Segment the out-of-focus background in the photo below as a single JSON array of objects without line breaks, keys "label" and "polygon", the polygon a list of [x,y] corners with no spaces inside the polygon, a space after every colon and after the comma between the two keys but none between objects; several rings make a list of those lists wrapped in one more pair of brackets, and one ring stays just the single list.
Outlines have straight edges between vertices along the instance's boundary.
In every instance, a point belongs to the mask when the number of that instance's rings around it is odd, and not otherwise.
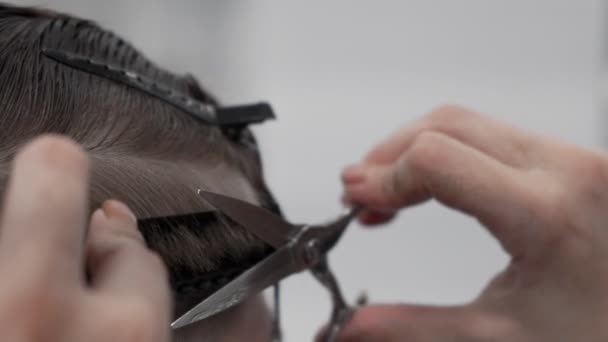
[{"label": "out-of-focus background", "polygon": [[[47,6],[94,19],[131,40],[157,62],[179,72],[192,72],[227,104],[263,99],[271,101],[280,119],[255,129],[260,137],[269,181],[289,217],[295,221],[321,221],[334,216],[341,210],[339,172],[347,164],[358,160],[368,148],[394,130],[443,103],[461,103],[522,127],[588,146],[602,146],[608,122],[603,119],[605,86],[603,80],[605,45],[604,3],[599,0],[512,0],[508,1],[462,0],[289,1],[121,0],[87,1],[79,0],[18,1],[16,3]],[[474,220],[431,203],[406,211],[390,226],[380,230],[352,229],[332,255],[332,262],[349,298],[353,300],[364,289],[372,301],[447,304],[470,301],[508,260],[497,244]],[[328,296],[308,274],[292,277],[285,283],[283,313],[287,341],[309,341],[330,312]]]}]

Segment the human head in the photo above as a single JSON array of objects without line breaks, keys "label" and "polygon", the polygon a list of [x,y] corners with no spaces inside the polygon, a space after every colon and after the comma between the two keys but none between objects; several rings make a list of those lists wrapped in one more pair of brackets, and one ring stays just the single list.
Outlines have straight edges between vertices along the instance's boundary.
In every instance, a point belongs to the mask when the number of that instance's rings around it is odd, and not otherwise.
[{"label": "human head", "polygon": [[[208,209],[196,194],[196,189],[201,188],[243,199],[257,204],[269,206],[273,203],[263,180],[258,155],[238,139],[241,133],[250,139],[248,131],[227,133],[218,128],[201,122],[172,104],[127,85],[66,65],[46,56],[43,50],[49,46],[133,71],[199,102],[217,105],[217,101],[189,76],[177,76],[156,66],[130,45],[115,35],[100,28],[94,23],[54,12],[0,5],[0,125],[3,129],[0,139],[0,182],[3,188],[8,176],[9,164],[19,147],[39,134],[54,133],[68,136],[82,145],[88,152],[92,161],[90,209],[98,207],[107,199],[114,198],[125,202],[144,223],[140,227],[150,247],[159,252],[167,264],[176,293],[177,312],[181,312],[196,302],[202,292],[227,281],[227,272],[233,274],[266,254],[269,247],[239,227],[229,227],[217,220],[187,215]],[[198,326],[212,335],[212,330],[234,331],[245,325],[260,328],[260,323],[267,324],[269,320],[258,298]],[[170,220],[146,224],[148,217],[173,216]],[[198,335],[190,328],[186,334]]]}]

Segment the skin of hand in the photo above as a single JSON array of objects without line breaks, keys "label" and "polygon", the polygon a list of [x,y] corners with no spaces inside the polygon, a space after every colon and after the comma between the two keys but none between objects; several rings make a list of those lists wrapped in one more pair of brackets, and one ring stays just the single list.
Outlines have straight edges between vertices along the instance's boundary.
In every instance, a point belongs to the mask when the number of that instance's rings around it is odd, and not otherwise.
[{"label": "skin of hand", "polygon": [[[46,136],[36,139],[24,147],[14,160],[6,193],[3,198],[2,214],[0,224],[0,340],[20,342],[49,341],[76,342],[131,342],[136,341],[169,342],[171,303],[166,270],[160,258],[146,247],[137,227],[135,217],[125,205],[117,201],[108,201],[88,218],[88,192],[89,162],[84,150],[64,137]],[[88,269],[88,280],[84,270]]]},{"label": "skin of hand", "polygon": [[372,305],[359,309],[340,336],[340,341],[474,342],[483,341],[503,342],[608,341],[608,181],[608,155],[603,152],[588,150],[522,131],[485,116],[457,106],[444,106],[404,128],[372,150],[359,164],[346,168],[343,174],[346,201],[371,208],[360,217],[363,223],[376,224],[388,221],[396,211],[432,199],[477,218],[511,256],[510,264],[493,279],[476,300],[460,306],[438,307],[411,305]]}]

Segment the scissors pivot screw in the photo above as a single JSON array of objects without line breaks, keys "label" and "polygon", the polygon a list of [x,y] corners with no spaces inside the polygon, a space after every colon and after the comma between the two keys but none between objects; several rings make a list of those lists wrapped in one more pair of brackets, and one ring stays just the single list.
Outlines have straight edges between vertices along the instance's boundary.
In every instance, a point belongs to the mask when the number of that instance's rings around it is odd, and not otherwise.
[{"label": "scissors pivot screw", "polygon": [[306,264],[311,265],[316,265],[321,259],[321,252],[319,247],[319,243],[318,239],[312,239],[306,243],[304,250],[304,256]]}]

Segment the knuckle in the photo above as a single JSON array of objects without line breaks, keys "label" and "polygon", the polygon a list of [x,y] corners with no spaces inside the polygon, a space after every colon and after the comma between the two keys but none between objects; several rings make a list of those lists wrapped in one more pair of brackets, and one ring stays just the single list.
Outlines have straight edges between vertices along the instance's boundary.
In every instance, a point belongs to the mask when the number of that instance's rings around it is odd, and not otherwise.
[{"label": "knuckle", "polygon": [[396,171],[389,176],[388,180],[382,183],[382,187],[383,201],[390,206],[399,205],[404,195],[403,193],[407,191],[407,178],[404,171]]},{"label": "knuckle", "polygon": [[563,204],[557,191],[550,189],[550,186],[545,185],[545,191],[536,195],[532,195],[527,198],[523,204],[527,207],[530,214],[526,216],[532,221],[527,223],[529,225],[543,227],[543,229],[538,230],[539,238],[543,243],[549,243],[559,241],[563,235],[560,223],[562,216],[562,212]]},{"label": "knuckle", "polygon": [[545,240],[555,242],[563,240],[567,237],[571,240],[577,238],[587,239],[593,226],[589,224],[588,216],[594,212],[603,212],[608,200],[608,192],[605,187],[608,182],[608,160],[594,155],[585,154],[577,158],[573,158],[571,164],[572,169],[563,173],[550,177],[546,173],[537,175],[536,182],[542,185],[542,189],[538,189],[536,198],[528,204],[542,224],[548,228],[543,231]]},{"label": "knuckle", "polygon": [[423,171],[433,166],[436,162],[440,160],[443,149],[444,141],[442,135],[439,133],[426,131],[417,135],[407,156],[408,162],[408,166],[415,171]]},{"label": "knuckle", "polygon": [[[554,252],[564,251],[567,246],[569,246],[574,237],[579,236],[578,227],[574,226],[571,218],[568,213],[569,207],[568,203],[564,200],[567,194],[563,187],[557,182],[547,181],[547,176],[541,173],[537,176],[546,178],[544,182],[537,182],[542,185],[542,189],[531,193],[522,200],[522,208],[526,208],[525,222],[519,222],[520,226],[525,227],[529,227],[530,236],[537,242],[534,249],[527,251],[531,259],[546,259],[546,256]],[[534,227],[538,227],[538,229],[531,229]]]},{"label": "knuckle", "polygon": [[545,196],[541,204],[537,204],[540,219],[546,228],[541,233],[542,242],[546,249],[552,250],[563,256],[580,256],[586,253],[586,249],[592,247],[599,231],[603,229],[603,225],[598,226],[592,217],[597,217],[598,213],[605,217],[605,208],[608,202],[608,192],[604,186],[608,181],[608,162],[602,158],[596,156],[585,155],[573,160],[574,171],[559,175],[553,180],[553,184],[545,187],[543,192]]},{"label": "knuckle", "polygon": [[526,216],[536,222],[544,226],[552,223],[559,219],[556,215],[560,213],[562,206],[560,199],[561,196],[558,194],[557,189],[552,189],[551,185],[545,183],[543,184],[544,190],[543,192],[532,193],[525,197],[522,204],[528,209],[529,215]]},{"label": "knuckle", "polygon": [[464,315],[459,322],[459,326],[463,329],[462,333],[466,340],[479,341],[500,341],[513,339],[522,341],[525,339],[515,339],[516,336],[522,336],[522,330],[518,322],[504,316],[490,315],[485,312],[475,312]]},{"label": "knuckle", "polygon": [[578,166],[577,166],[572,179],[577,187],[582,198],[577,198],[577,200],[582,200],[586,203],[593,203],[604,202],[606,199],[606,192],[603,185],[608,183],[608,159],[596,156],[585,156],[583,160],[577,162]]},{"label": "knuckle", "polygon": [[430,125],[432,127],[436,125],[442,125],[457,124],[466,120],[475,115],[474,112],[459,105],[451,104],[445,104],[433,110],[428,114],[426,118]]}]

